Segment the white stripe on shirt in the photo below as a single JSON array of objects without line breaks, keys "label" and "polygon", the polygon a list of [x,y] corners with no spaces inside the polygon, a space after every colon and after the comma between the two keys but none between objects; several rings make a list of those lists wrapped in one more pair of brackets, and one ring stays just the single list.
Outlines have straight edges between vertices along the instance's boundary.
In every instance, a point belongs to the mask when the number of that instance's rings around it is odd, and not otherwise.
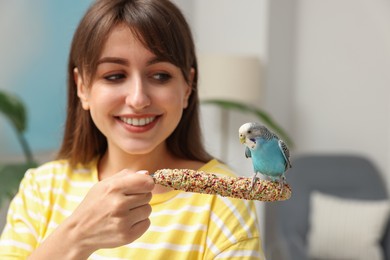
[{"label": "white stripe on shirt", "polygon": [[261,256],[258,251],[242,250],[229,250],[231,251],[226,251],[218,255],[217,255],[215,259],[222,259],[224,258],[229,259],[232,257],[255,257],[260,258]]},{"label": "white stripe on shirt", "polygon": [[188,232],[193,232],[201,230],[201,231],[205,231],[206,229],[206,225],[201,224],[193,225],[188,225],[176,224],[172,224],[174,225],[162,226],[157,226],[151,225],[148,230],[148,231],[159,232],[167,232],[177,230]]},{"label": "white stripe on shirt", "polygon": [[184,252],[193,251],[203,252],[204,250],[203,246],[190,244],[188,245],[183,245],[168,243],[163,242],[159,243],[151,243],[133,242],[133,243],[126,245],[126,247],[133,248],[138,248],[150,250],[154,250],[167,249],[171,250]]},{"label": "white stripe on shirt", "polygon": [[217,215],[212,212],[211,214],[211,218],[213,222],[217,225],[231,243],[237,243],[237,241],[234,236],[231,232],[229,228],[226,227],[224,223]]},{"label": "white stripe on shirt", "polygon": [[181,208],[174,210],[162,210],[156,213],[152,212],[151,217],[155,217],[163,215],[178,215],[184,212],[189,211],[187,212],[199,213],[210,210],[210,205],[198,206],[194,206],[188,205]]},{"label": "white stripe on shirt", "polygon": [[31,252],[33,251],[33,247],[31,245],[21,242],[13,240],[1,240],[0,243],[1,246],[8,246],[20,248],[25,250]]},{"label": "white stripe on shirt", "polygon": [[251,234],[249,225],[247,225],[245,220],[244,220],[242,216],[238,211],[237,209],[233,204],[229,198],[224,197],[220,199],[225,203],[225,204],[231,211],[237,219],[241,225],[241,226],[246,232],[248,236],[248,237],[252,237],[252,232]]}]

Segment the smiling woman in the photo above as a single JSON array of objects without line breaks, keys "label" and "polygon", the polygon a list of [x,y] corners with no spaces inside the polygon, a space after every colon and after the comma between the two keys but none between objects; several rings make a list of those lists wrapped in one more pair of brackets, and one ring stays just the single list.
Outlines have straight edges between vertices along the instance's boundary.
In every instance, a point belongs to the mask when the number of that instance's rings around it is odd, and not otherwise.
[{"label": "smiling woman", "polygon": [[204,148],[201,139],[198,114],[197,78],[198,71],[195,50],[190,30],[180,10],[168,0],[98,0],[92,4],[81,21],[74,35],[69,58],[68,71],[68,110],[63,142],[57,159],[27,172],[22,182],[19,192],[11,204],[7,223],[0,241],[0,259],[15,257],[34,259],[99,259],[104,258],[127,259],[212,259],[216,258],[239,259],[264,259],[254,205],[250,202],[210,195],[187,193],[156,184],[149,174],[161,169],[184,169],[200,170],[230,176],[235,175],[229,168],[211,157]]},{"label": "smiling woman", "polygon": [[[101,53],[94,76],[91,80],[85,75],[79,74],[79,69],[74,69],[77,86],[77,93],[85,110],[90,110],[91,117],[99,131],[107,138],[107,145],[112,157],[117,158],[124,151],[129,154],[144,154],[156,149],[167,149],[164,142],[176,128],[182,116],[183,110],[187,107],[194,73],[191,74],[188,82],[186,82],[179,67],[160,59],[143,45],[128,26],[121,24],[113,28],[109,34]],[[89,85],[83,82],[89,81]],[[139,121],[143,121],[142,126]]]}]

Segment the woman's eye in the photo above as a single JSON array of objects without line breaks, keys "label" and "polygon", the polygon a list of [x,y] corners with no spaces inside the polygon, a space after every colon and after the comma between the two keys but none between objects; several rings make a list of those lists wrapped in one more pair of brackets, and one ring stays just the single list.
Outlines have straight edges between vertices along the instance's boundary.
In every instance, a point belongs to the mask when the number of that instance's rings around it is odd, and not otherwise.
[{"label": "woman's eye", "polygon": [[116,82],[114,81],[119,81],[125,78],[125,75],[123,74],[112,74],[110,75],[104,76],[104,80],[105,79],[109,81]]},{"label": "woman's eye", "polygon": [[151,77],[154,77],[152,78],[162,83],[166,82],[172,78],[172,76],[170,74],[166,73],[157,73],[155,74]]}]

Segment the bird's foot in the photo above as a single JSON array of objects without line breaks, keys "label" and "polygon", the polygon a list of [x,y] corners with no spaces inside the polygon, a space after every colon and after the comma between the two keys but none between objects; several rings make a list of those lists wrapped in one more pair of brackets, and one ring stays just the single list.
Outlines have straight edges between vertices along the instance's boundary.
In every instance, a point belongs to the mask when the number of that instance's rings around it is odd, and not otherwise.
[{"label": "bird's foot", "polygon": [[281,197],[283,193],[284,185],[286,184],[286,180],[285,176],[281,176],[279,181],[280,197]]},{"label": "bird's foot", "polygon": [[256,172],[252,179],[251,184],[251,189],[249,190],[253,190],[254,187],[257,182],[257,181],[259,178],[258,179],[257,174]]}]

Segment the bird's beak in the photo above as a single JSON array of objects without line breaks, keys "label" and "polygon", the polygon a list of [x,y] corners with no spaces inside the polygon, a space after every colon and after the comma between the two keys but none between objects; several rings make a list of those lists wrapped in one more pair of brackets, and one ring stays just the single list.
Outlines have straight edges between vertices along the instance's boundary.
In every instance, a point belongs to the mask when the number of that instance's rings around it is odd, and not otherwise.
[{"label": "bird's beak", "polygon": [[246,142],[246,138],[245,135],[240,135],[239,138],[241,144],[244,144]]}]

